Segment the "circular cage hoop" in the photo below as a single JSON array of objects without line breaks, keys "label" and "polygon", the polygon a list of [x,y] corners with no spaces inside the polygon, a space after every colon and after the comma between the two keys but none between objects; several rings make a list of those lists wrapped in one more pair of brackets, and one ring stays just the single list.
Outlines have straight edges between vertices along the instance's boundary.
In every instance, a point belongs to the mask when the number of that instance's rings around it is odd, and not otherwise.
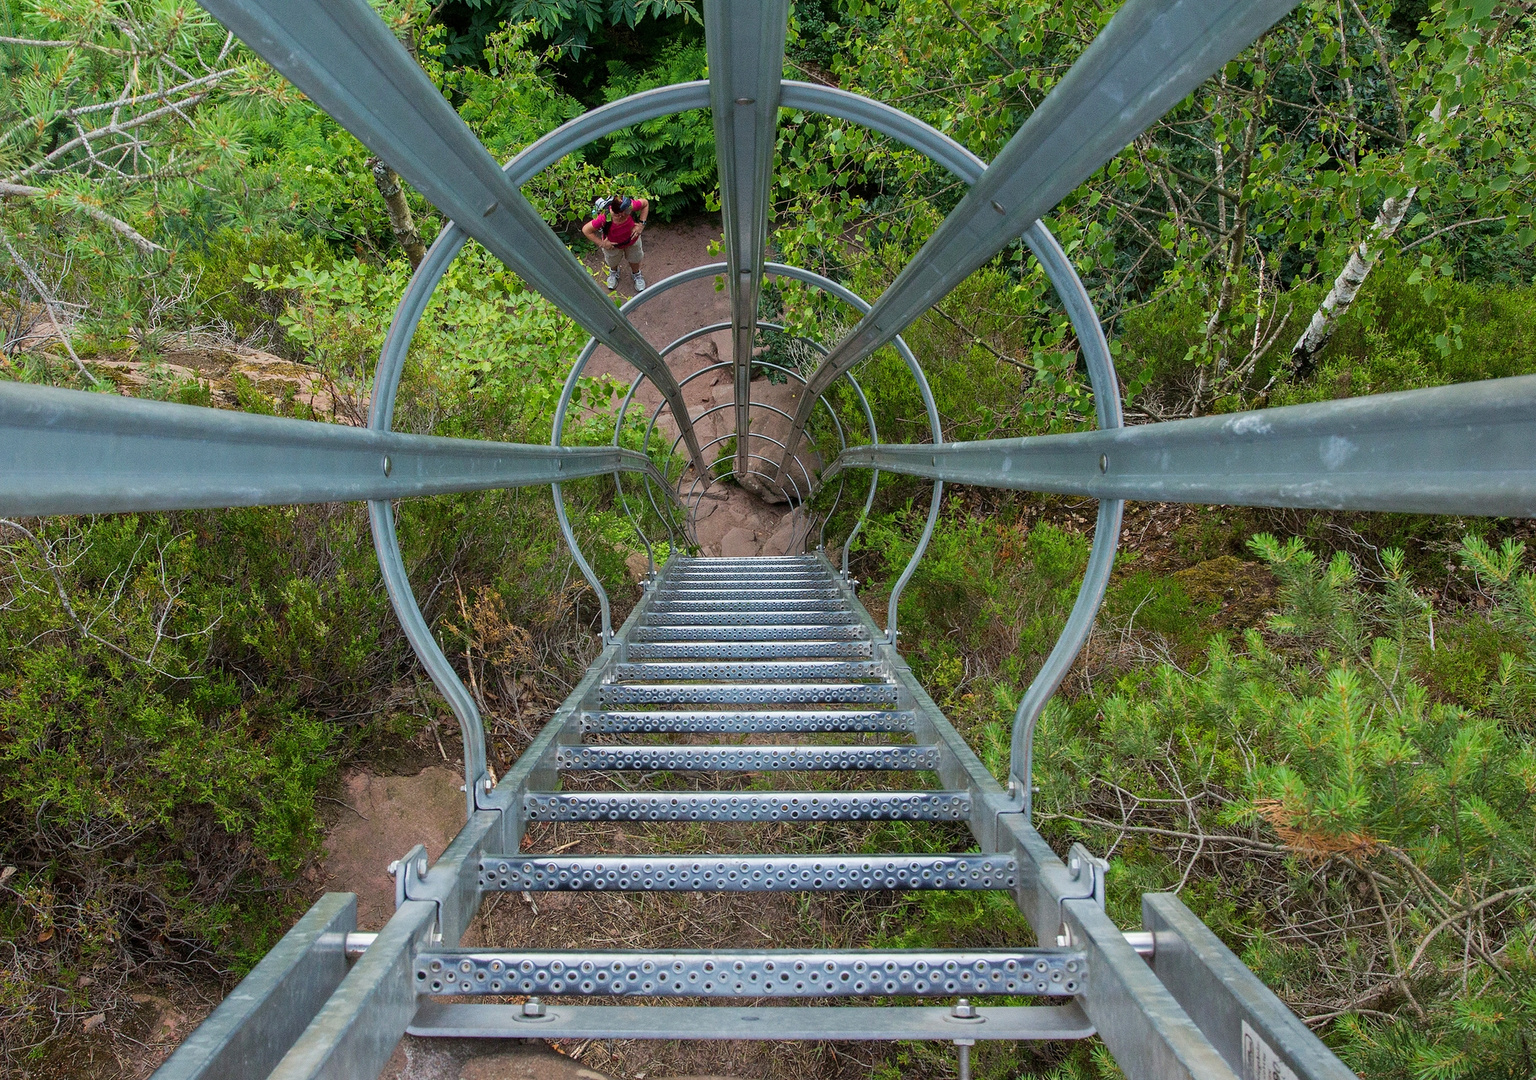
[{"label": "circular cage hoop", "polygon": [[[1019,704],[1013,729],[1011,786],[1024,813],[1030,812],[1033,734],[1041,713],[1085,642],[1108,582],[1123,517],[1122,500],[1101,500],[1088,567],[1064,630]],[[408,582],[389,502],[370,502],[370,524],[390,600],[415,651],[458,718],[464,735],[468,806],[472,812],[485,759],[483,725],[472,700],[430,633]],[[597,139],[644,121],[709,106],[709,83],[700,81],[647,90],[577,117],[531,144],[507,163],[503,170],[518,187],[564,156]],[[984,173],[986,163],[943,133],[890,106],[834,87],[785,80],[781,85],[781,107],[828,115],[866,126],[917,150],[971,186]],[[1123,426],[1117,378],[1101,324],[1078,275],[1049,230],[1037,220],[1022,238],[1040,263],[1064,307],[1084,353],[1100,429]],[[439,281],[468,238],[456,223],[448,223],[409,282],[389,328],[376,371],[368,427],[390,429],[401,372],[417,325]],[[943,483],[934,484],[934,498],[919,549],[892,591],[888,635],[893,642],[899,589],[907,583],[936,522]],[[764,271],[807,280],[811,272],[769,265]],[[599,585],[605,640],[612,639],[607,600]],[[596,586],[595,575],[574,543],[572,551],[585,576]],[[573,542],[557,485],[553,485],[562,529]],[[935,443],[943,442],[934,412],[930,417]],[[927,384],[913,358],[920,385]]]}]

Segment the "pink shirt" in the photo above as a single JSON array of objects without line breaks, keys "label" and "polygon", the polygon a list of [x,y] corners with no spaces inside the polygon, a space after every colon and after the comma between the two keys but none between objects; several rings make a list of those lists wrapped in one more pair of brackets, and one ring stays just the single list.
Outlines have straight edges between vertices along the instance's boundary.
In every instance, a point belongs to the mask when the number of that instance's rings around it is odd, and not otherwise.
[{"label": "pink shirt", "polygon": [[[627,246],[632,242],[640,211],[648,206],[647,200],[636,199],[628,217],[622,219],[616,218],[609,223],[606,239],[617,246]],[[601,236],[604,222],[604,215],[593,219],[592,224],[595,231]]]}]

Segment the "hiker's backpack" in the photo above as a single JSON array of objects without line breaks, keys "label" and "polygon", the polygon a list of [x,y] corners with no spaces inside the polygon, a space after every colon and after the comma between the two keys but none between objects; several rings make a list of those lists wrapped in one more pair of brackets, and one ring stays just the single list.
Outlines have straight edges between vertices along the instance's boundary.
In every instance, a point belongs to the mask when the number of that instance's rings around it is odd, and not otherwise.
[{"label": "hiker's backpack", "polygon": [[597,229],[598,235],[605,240],[612,222],[608,215],[608,211],[613,201],[611,197],[599,197],[593,204],[593,216],[601,216],[602,220]]}]

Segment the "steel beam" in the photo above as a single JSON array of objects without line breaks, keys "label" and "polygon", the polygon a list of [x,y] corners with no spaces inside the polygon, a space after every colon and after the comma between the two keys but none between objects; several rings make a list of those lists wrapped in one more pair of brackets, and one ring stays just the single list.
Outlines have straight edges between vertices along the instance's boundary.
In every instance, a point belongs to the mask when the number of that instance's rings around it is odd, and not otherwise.
[{"label": "steel beam", "polygon": [[426,1001],[408,1031],[417,1036],[470,1038],[673,1039],[894,1041],[919,1040],[1076,1040],[1092,1036],[1095,1030],[1078,1005],[974,1007],[974,1017],[957,1017],[950,1007],[839,1007],[707,1006],[554,1005],[528,1010],[521,1005],[451,1004]]},{"label": "steel beam", "polygon": [[418,1004],[411,976],[411,962],[417,950],[429,944],[437,918],[437,906],[431,902],[409,901],[400,906],[361,959],[357,962],[271,1073],[270,1080],[353,1080],[380,1074],[416,1011]]},{"label": "steel beam", "polygon": [[698,469],[705,464],[675,380],[657,351],[615,307],[592,276],[535,210],[365,0],[202,0],[209,12],[415,187],[456,224],[604,344],[653,379],[674,410],[680,431]]},{"label": "steel beam", "polygon": [[1536,516],[1536,469],[1531,468],[1530,449],[1536,442],[1536,376],[1517,377],[1101,431],[934,446],[851,447],[827,471],[861,466],[966,484],[1140,501],[1523,517]]},{"label": "steel beam", "polygon": [[115,512],[387,499],[540,484],[626,471],[656,471],[645,455],[612,447],[551,447],[422,436],[15,383],[0,383],[0,512],[22,515]]},{"label": "steel beam", "polygon": [[860,323],[836,344],[811,378],[786,441],[786,460],[797,451],[810,413],[804,402],[815,400],[839,377],[882,346],[1015,239],[1157,119],[1291,9],[1297,0],[1129,0],[1033,113]]},{"label": "steel beam", "polygon": [[1142,899],[1143,922],[1153,936],[1152,969],[1234,1071],[1245,1077],[1289,1076],[1301,1080],[1355,1080],[1355,1074],[1337,1058],[1275,994],[1267,988],[1174,893],[1145,894]]},{"label": "steel beam", "polygon": [[344,938],[356,927],[356,895],[349,893],[326,893],[152,1075],[154,1080],[265,1080],[348,973]]},{"label": "steel beam", "polygon": [[710,86],[710,101],[715,132],[728,286],[732,307],[732,358],[735,395],[736,473],[744,476],[749,470],[746,443],[750,425],[750,376],[766,242],[789,0],[706,0],[703,7]]}]

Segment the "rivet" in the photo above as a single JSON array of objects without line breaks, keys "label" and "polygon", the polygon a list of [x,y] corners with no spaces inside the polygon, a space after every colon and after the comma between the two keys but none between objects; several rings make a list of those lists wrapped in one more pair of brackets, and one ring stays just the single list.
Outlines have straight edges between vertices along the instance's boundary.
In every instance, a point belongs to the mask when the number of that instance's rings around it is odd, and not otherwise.
[{"label": "rivet", "polygon": [[385,455],[382,460],[382,466],[383,474],[387,477],[392,473],[392,461],[389,455]]},{"label": "rivet", "polygon": [[500,202],[494,201],[483,211],[482,217],[488,217],[497,210]]},{"label": "rivet", "polygon": [[1101,473],[1107,473],[1108,463],[1107,454],[1101,454],[1099,461],[1099,466]]},{"label": "rivet", "polygon": [[1001,203],[995,200],[990,204],[994,210],[999,213],[1005,213],[1005,209]]}]

